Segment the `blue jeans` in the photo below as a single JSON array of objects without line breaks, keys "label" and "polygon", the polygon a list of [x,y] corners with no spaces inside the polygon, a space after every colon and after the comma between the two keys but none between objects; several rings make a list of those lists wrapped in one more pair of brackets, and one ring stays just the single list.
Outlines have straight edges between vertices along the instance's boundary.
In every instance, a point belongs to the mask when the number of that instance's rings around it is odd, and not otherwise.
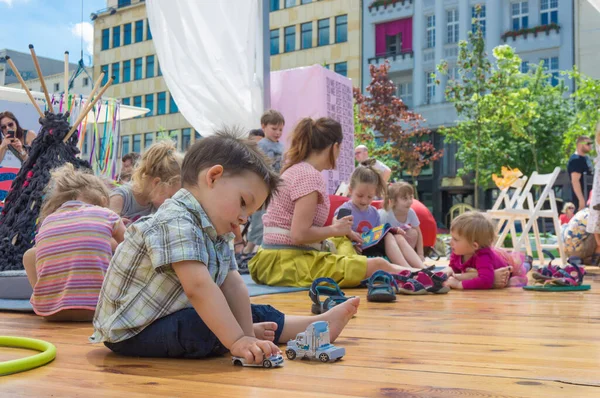
[{"label": "blue jeans", "polygon": [[[135,336],[123,341],[115,343],[104,342],[104,345],[116,353],[127,356],[172,358],[202,358],[226,354],[228,350],[202,320],[193,308],[187,308],[166,316],[155,321]],[[266,322],[276,322],[278,327],[275,333],[275,343],[277,344],[283,330],[285,315],[279,311],[268,305],[251,305],[253,323]]]}]

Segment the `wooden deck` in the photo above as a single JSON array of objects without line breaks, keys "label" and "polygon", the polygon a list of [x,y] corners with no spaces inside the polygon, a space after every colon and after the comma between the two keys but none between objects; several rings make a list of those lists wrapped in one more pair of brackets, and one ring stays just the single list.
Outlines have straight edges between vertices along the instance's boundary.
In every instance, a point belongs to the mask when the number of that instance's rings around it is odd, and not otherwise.
[{"label": "wooden deck", "polygon": [[[347,354],[341,362],[329,364],[307,361],[286,361],[285,367],[271,370],[233,367],[228,357],[205,360],[171,360],[120,358],[102,346],[93,346],[86,341],[92,330],[89,324],[51,324],[31,315],[0,313],[0,335],[24,336],[48,340],[57,346],[58,358],[49,365],[30,371],[0,378],[0,396],[55,397],[93,396],[120,397],[179,396],[241,397],[294,396],[431,397],[600,397],[600,270],[590,269],[585,281],[592,284],[592,291],[565,293],[537,293],[514,289],[479,292],[452,292],[447,295],[399,296],[397,302],[389,304],[373,304],[366,301],[366,290],[348,291],[363,297],[359,313],[349,324],[336,344],[346,348]],[[309,314],[311,304],[305,292],[257,297],[252,302],[270,304],[289,314]],[[23,351],[0,347],[0,361],[24,356]]]}]

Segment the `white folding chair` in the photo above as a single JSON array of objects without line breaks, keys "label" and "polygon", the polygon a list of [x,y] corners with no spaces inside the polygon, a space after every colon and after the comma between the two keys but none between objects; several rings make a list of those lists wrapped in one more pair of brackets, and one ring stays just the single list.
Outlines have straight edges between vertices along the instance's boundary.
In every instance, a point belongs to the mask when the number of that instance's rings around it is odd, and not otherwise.
[{"label": "white folding chair", "polygon": [[[513,249],[517,251],[524,247],[529,255],[533,255],[529,239],[529,232],[533,231],[538,256],[542,265],[544,264],[543,249],[558,249],[563,266],[566,262],[566,259],[558,214],[553,186],[561,170],[558,166],[551,174],[540,174],[534,172],[512,206],[507,208],[490,211],[490,216],[502,223],[496,244],[497,248],[502,245],[506,236],[510,231],[513,244]],[[557,240],[557,244],[546,244],[542,245],[539,232],[538,219],[552,218]],[[515,225],[516,221],[520,221],[522,226],[521,236],[517,239]],[[542,191],[535,202],[533,189],[538,188]],[[543,205],[548,199],[550,203],[550,210],[543,210]]]},{"label": "white folding chair", "polygon": [[[511,225],[507,225],[508,218],[501,213],[502,210],[515,208],[517,202],[526,184],[527,180],[526,175],[516,180],[509,186],[501,190],[500,193],[491,209],[487,211],[488,214],[492,219],[497,220],[496,231],[498,238],[495,246],[500,247],[502,246],[507,235],[510,233],[513,247],[516,245],[517,236],[513,223],[511,231]],[[508,228],[503,228],[505,226]]]}]

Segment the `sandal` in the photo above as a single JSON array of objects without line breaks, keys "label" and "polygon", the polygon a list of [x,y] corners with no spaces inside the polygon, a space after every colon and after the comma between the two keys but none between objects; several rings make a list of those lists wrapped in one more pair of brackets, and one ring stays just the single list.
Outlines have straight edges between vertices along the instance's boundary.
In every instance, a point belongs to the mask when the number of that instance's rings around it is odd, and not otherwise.
[{"label": "sandal", "polygon": [[443,277],[434,273],[430,272],[419,272],[414,279],[415,280],[423,285],[428,293],[441,294],[446,294],[450,291],[450,287],[444,286],[444,282],[447,280],[447,276]]},{"label": "sandal", "polygon": [[373,302],[391,302],[396,300],[396,293],[398,290],[398,286],[393,276],[383,270],[379,270],[372,274],[367,283],[368,289],[367,300]]},{"label": "sandal", "polygon": [[[311,308],[311,312],[316,315],[324,313],[335,306],[348,300],[351,297],[346,297],[345,295],[334,280],[330,278],[323,277],[314,280],[309,290],[309,296],[313,302]],[[322,295],[329,296],[323,301],[321,301],[320,296]],[[320,284],[327,284],[330,286],[324,285]]]}]

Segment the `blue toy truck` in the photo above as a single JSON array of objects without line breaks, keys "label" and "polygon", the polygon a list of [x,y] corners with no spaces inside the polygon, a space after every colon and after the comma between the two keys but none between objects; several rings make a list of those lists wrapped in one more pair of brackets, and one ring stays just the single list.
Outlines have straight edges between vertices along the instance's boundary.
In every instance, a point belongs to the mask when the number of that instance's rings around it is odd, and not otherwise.
[{"label": "blue toy truck", "polygon": [[309,325],[305,332],[299,333],[294,340],[290,340],[287,344],[286,353],[288,359],[293,360],[297,357],[302,358],[317,358],[322,362],[336,361],[342,358],[345,354],[345,348],[336,347],[330,343],[329,328],[328,322],[324,321],[318,321]]}]

